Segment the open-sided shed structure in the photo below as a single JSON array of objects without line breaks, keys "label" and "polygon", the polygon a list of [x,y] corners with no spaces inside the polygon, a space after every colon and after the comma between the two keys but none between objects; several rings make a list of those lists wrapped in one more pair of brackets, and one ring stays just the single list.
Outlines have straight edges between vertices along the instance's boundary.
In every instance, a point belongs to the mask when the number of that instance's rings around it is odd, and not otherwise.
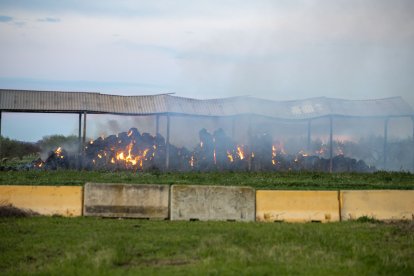
[{"label": "open-sided shed structure", "polygon": [[[384,120],[384,167],[386,166],[387,158],[386,153],[388,130],[388,122],[390,118],[409,117],[414,121],[414,112],[411,106],[400,97],[369,100],[350,100],[327,98],[325,97],[291,101],[275,101],[249,97],[235,97],[231,98],[202,100],[179,97],[168,94],[139,96],[123,96],[81,92],[37,91],[0,89],[0,135],[1,133],[1,112],[70,113],[79,114],[79,150],[81,149],[82,139],[85,144],[87,114],[108,114],[138,116],[154,115],[156,119],[155,132],[159,133],[159,117],[166,117],[166,140],[167,150],[166,165],[168,169],[169,157],[168,151],[170,135],[170,118],[174,116],[217,117],[258,116],[274,120],[293,121],[308,121],[308,131],[307,135],[309,144],[311,137],[311,125],[313,120],[321,118],[328,118],[330,126],[330,159],[332,160],[333,149],[332,148],[333,126],[335,118],[375,118]],[[82,116],[83,118],[83,136],[82,133]]]}]

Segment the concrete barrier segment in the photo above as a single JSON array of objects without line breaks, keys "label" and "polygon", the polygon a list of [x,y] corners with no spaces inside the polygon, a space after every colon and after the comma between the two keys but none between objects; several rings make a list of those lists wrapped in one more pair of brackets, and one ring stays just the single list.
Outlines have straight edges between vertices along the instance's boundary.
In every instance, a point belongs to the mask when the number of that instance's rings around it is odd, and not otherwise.
[{"label": "concrete barrier segment", "polygon": [[18,208],[25,209],[29,209],[42,215],[80,216],[82,215],[82,204],[83,188],[80,186],[41,186],[19,185],[2,185],[0,188],[0,205],[8,205],[10,204]]},{"label": "concrete barrier segment", "polygon": [[171,188],[171,197],[170,216],[171,220],[200,220],[204,221],[208,220],[223,221],[254,221],[255,217],[255,190],[249,187],[218,186],[196,185],[173,185]]},{"label": "concrete barrier segment", "polygon": [[354,220],[364,216],[380,220],[414,220],[414,190],[358,190],[360,191],[352,190],[341,190],[341,214],[342,220]]},{"label": "concrete barrier segment", "polygon": [[340,220],[339,209],[339,200],[337,191],[282,191],[256,190],[256,221],[275,222],[332,222]]},{"label": "concrete barrier segment", "polygon": [[84,189],[84,207],[83,211],[85,216],[117,217],[134,218],[157,219],[167,219],[169,207],[169,185],[124,184],[86,183]]}]

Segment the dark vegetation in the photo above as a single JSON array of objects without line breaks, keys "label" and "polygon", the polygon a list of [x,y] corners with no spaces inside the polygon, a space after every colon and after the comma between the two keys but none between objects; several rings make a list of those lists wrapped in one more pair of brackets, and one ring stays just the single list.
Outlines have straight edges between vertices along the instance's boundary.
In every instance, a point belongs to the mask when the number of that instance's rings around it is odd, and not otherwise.
[{"label": "dark vegetation", "polygon": [[0,217],[26,217],[35,216],[39,215],[39,214],[29,209],[28,210],[24,209],[18,208],[10,204],[5,205],[1,205],[0,203]]},{"label": "dark vegetation", "polygon": [[17,158],[22,159],[24,156],[40,152],[40,147],[35,143],[25,142],[14,140],[0,136],[1,150],[0,155],[0,159],[4,163],[8,159]]},{"label": "dark vegetation", "polygon": [[16,158],[21,159],[25,156],[35,154],[40,154],[41,152],[45,152],[53,150],[62,145],[65,145],[69,147],[77,147],[78,139],[75,135],[68,136],[60,135],[52,135],[50,136],[45,136],[40,140],[36,142],[25,142],[12,139],[5,137],[0,136],[1,149],[0,154],[1,159],[5,158],[10,159]]},{"label": "dark vegetation", "polygon": [[155,274],[204,275],[208,274],[229,275],[298,275],[414,275],[414,225],[412,221],[387,223],[366,221],[361,221],[321,224],[309,223],[303,224],[269,223],[149,221],[143,220],[120,220],[85,217],[73,218],[51,217],[35,217],[31,218],[0,218],[0,275],[25,275],[29,274],[50,275],[142,275]]},{"label": "dark vegetation", "polygon": [[78,139],[75,135],[70,136],[58,135],[52,135],[50,136],[45,136],[40,140],[36,142],[26,142],[15,140],[0,136],[0,143],[1,147],[0,154],[0,167],[7,167],[12,169],[16,169],[22,167],[25,165],[29,164],[34,160],[41,158],[45,158],[59,146],[64,145],[68,148],[72,149],[78,146]]}]

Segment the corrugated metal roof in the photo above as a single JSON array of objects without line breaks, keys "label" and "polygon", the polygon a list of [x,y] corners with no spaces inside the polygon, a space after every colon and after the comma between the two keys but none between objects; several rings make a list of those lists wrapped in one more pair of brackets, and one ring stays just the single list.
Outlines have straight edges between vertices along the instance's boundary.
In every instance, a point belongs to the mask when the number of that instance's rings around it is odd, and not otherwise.
[{"label": "corrugated metal roof", "polygon": [[27,112],[70,112],[77,113],[85,111],[89,113],[104,113],[137,115],[160,114],[166,113],[199,116],[230,116],[246,114],[251,114],[281,119],[308,119],[326,116],[368,117],[413,116],[414,112],[411,106],[400,97],[370,100],[350,100],[327,98],[314,98],[305,100],[285,101],[275,101],[249,97],[240,97],[220,99],[202,100],[165,95],[137,96],[121,96],[96,93],[74,92],[42,91],[12,90],[0,89],[0,110],[6,111]]}]

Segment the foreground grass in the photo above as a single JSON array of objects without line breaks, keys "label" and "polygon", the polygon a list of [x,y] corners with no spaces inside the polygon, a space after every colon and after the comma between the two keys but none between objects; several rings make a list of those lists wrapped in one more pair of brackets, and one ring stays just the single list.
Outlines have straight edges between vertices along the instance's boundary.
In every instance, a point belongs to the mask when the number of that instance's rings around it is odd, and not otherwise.
[{"label": "foreground grass", "polygon": [[61,170],[59,171],[17,171],[0,172],[0,185],[83,185],[87,182],[116,183],[151,184],[201,184],[248,186],[261,189],[301,189],[324,190],[351,189],[414,189],[414,174],[401,172],[352,173],[337,173],[331,174],[327,173],[307,172],[285,172],[281,173],[271,172],[219,172],[201,173],[197,172],[181,173],[176,172],[172,173],[147,173],[80,171]]},{"label": "foreground grass", "polygon": [[324,224],[294,224],[207,222],[187,222],[124,220],[85,218],[33,217],[35,218],[0,218],[0,274],[20,275],[29,274],[77,275],[142,274],[264,274],[322,274],[327,275],[346,274],[350,275],[371,274],[391,274],[414,275],[414,224],[410,222],[393,223],[395,224],[351,222]]}]

